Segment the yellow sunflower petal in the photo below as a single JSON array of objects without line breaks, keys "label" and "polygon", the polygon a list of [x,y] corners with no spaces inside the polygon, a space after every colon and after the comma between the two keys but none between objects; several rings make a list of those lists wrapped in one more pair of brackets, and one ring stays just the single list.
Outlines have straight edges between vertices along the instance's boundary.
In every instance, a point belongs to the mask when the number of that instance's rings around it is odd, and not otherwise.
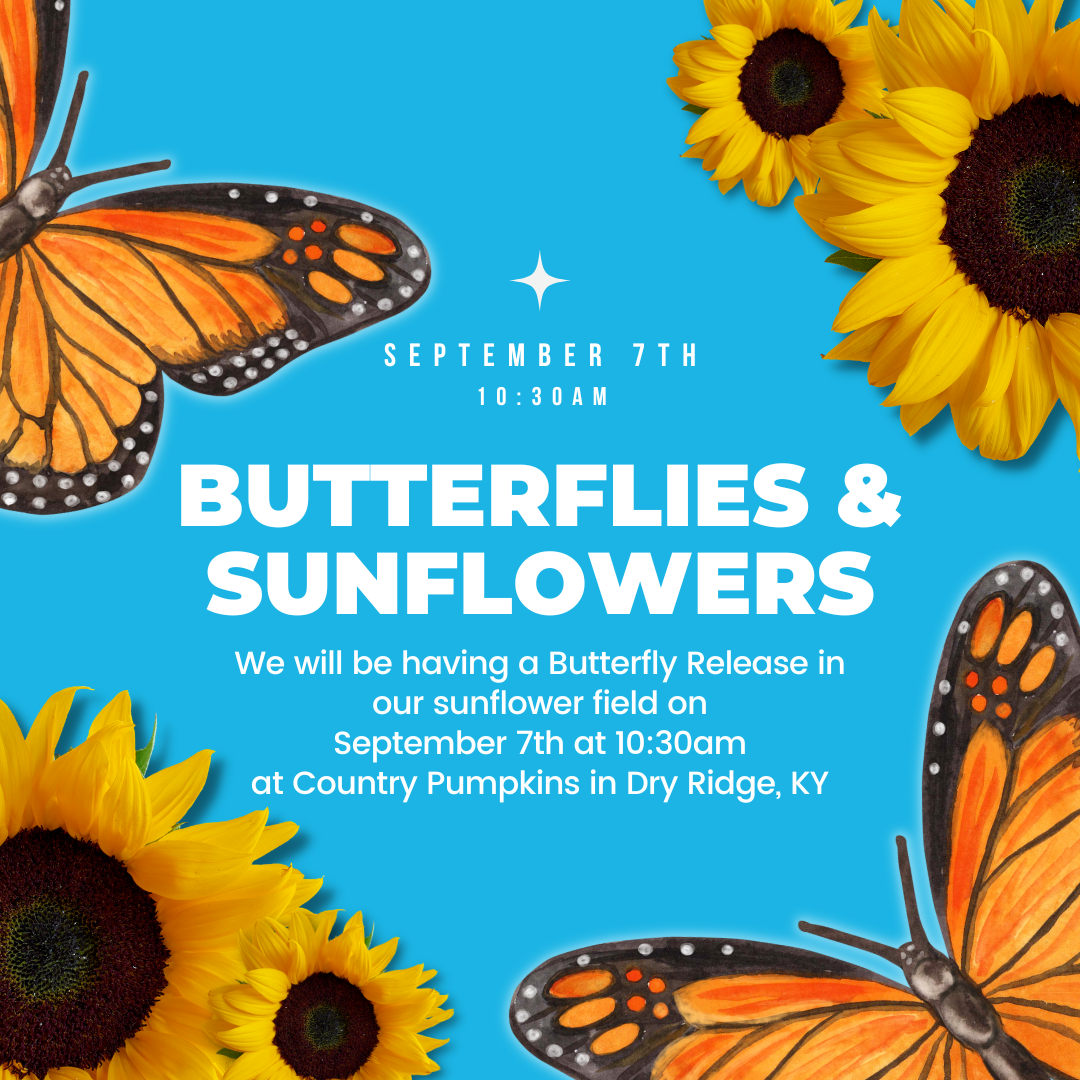
[{"label": "yellow sunflower petal", "polygon": [[900,40],[907,42],[922,56],[937,75],[934,85],[947,87],[962,94],[970,93],[978,76],[979,64],[977,55],[967,32],[959,26],[932,0],[902,0]]},{"label": "yellow sunflower petal", "polygon": [[872,9],[869,15],[868,23],[874,56],[884,84],[892,90],[918,86],[933,86],[939,83],[938,75],[916,50],[899,39],[893,29]]},{"label": "yellow sunflower petal", "polygon": [[907,433],[912,436],[937,416],[947,403],[947,394],[943,393],[926,401],[913,404],[907,404],[900,406],[901,423]]},{"label": "yellow sunflower petal", "polygon": [[270,1069],[279,1070],[282,1066],[281,1058],[275,1046],[272,1045],[249,1053],[245,1053],[231,1064],[227,1074],[228,1080],[264,1080],[271,1075]]},{"label": "yellow sunflower petal", "polygon": [[[725,103],[717,102],[691,126],[686,138],[686,143],[696,143],[708,138],[714,137],[731,129],[736,125],[750,122],[741,103],[735,99]],[[715,103],[699,100],[694,103],[711,106]],[[694,98],[700,96],[695,93]]]},{"label": "yellow sunflower petal", "polygon": [[858,14],[862,5],[862,0],[842,0],[833,7],[835,33],[838,35],[847,29]]},{"label": "yellow sunflower petal", "polygon": [[1008,392],[1012,396],[1013,418],[1022,455],[1028,450],[1041,430],[1057,399],[1051,360],[1051,347],[1044,328],[1033,320],[1023,324],[1020,330],[1016,364]]},{"label": "yellow sunflower petal", "polygon": [[855,330],[879,319],[900,314],[958,271],[949,248],[942,244],[933,244],[915,254],[899,258],[885,258],[871,269],[851,290],[841,305],[839,313],[833,325],[835,331],[844,333]]},{"label": "yellow sunflower petal", "polygon": [[796,135],[788,141],[794,173],[802,188],[804,194],[811,194],[816,187],[817,177],[810,164],[809,159],[810,140],[806,135]]},{"label": "yellow sunflower petal", "polygon": [[734,130],[730,139],[724,147],[714,163],[706,159],[706,168],[716,169],[717,175],[725,177],[743,173],[758,154],[766,137],[759,127],[747,118],[746,122]]},{"label": "yellow sunflower petal", "polygon": [[96,833],[97,843],[105,853],[122,861],[132,856],[145,844],[151,820],[151,801],[142,775],[133,757],[121,759],[118,773],[103,796]]},{"label": "yellow sunflower petal", "polygon": [[957,274],[950,277],[895,319],[871,357],[868,373],[868,381],[875,386],[886,386],[896,382],[909,360],[911,349],[933,315],[946,300],[964,286],[963,275]]},{"label": "yellow sunflower petal", "polygon": [[930,150],[948,159],[970,146],[972,133],[978,126],[979,120],[968,99],[959,93],[942,87],[932,86],[899,90],[886,94],[883,99],[884,108],[906,130]]},{"label": "yellow sunflower petal", "polygon": [[829,218],[825,223],[833,234],[848,240],[842,245],[852,251],[851,241],[876,257],[912,255],[937,241],[945,224],[944,202],[939,196],[928,194],[911,194],[889,200],[849,214]]},{"label": "yellow sunflower petal", "polygon": [[150,839],[156,839],[163,835],[179,822],[190,809],[206,782],[212,754],[211,750],[203,750],[184,761],[156,772],[146,778],[146,789],[150,797],[152,806],[152,817],[148,832]]},{"label": "yellow sunflower petal", "polygon": [[1012,94],[1011,90],[1012,76],[1007,55],[998,40],[986,31],[979,30],[974,32],[973,39],[980,54],[981,62],[980,76],[971,98],[972,107],[981,119],[988,120],[1005,111],[1012,103]]},{"label": "yellow sunflower petal", "polygon": [[986,31],[995,37],[1008,57],[1011,74],[1011,92],[1013,101],[1017,101],[1024,95],[1034,58],[1034,38],[1031,21],[1021,0],[976,0],[974,29]]},{"label": "yellow sunflower petal", "polygon": [[837,122],[817,131],[811,139],[810,164],[831,188],[865,204],[873,204],[921,190],[935,195],[945,187],[946,178],[918,183],[885,175],[857,162],[843,150],[842,143],[852,136],[874,132],[874,126],[885,122],[864,118],[859,120]]},{"label": "yellow sunflower petal", "polygon": [[0,701],[0,796],[3,800],[3,809],[0,815],[0,843],[22,827],[24,815],[30,797],[31,761],[21,730],[14,716],[4,703]]},{"label": "yellow sunflower petal", "polygon": [[941,0],[942,6],[954,23],[962,29],[970,32],[974,24],[974,7],[963,0]]},{"label": "yellow sunflower petal", "polygon": [[910,357],[892,392],[885,401],[887,405],[910,404],[926,401],[948,389],[967,369],[985,345],[990,327],[990,311],[985,296],[973,285],[965,285],[946,300],[933,314],[911,349]]},{"label": "yellow sunflower petal", "polygon": [[128,861],[127,867],[136,883],[145,891],[179,899],[206,897],[225,887],[244,869],[250,865],[250,857],[223,850],[212,844],[194,842],[183,839],[170,840],[166,839],[145,848]]},{"label": "yellow sunflower petal", "polygon": [[[825,224],[832,218],[849,214],[866,207],[866,203],[859,202],[842,193],[833,191],[819,191],[818,193],[796,197],[793,201],[795,208],[809,227],[826,242],[841,248],[845,247],[846,243]],[[857,253],[873,257],[869,252],[854,247],[849,249]]]},{"label": "yellow sunflower petal", "polygon": [[971,403],[976,407],[983,407],[992,404],[1003,396],[1011,383],[1016,364],[1019,345],[1019,333],[1021,324],[1010,315],[1002,313],[989,352],[989,369],[984,386]]},{"label": "yellow sunflower petal", "polygon": [[83,687],[72,687],[51,695],[39,712],[26,739],[26,744],[32,771],[32,782],[35,787],[35,794],[25,812],[24,825],[28,826],[35,822],[34,814],[39,808],[40,799],[36,790],[38,781],[47,766],[53,762],[55,751],[76,691]]},{"label": "yellow sunflower petal", "polygon": [[744,58],[750,55],[758,41],[748,27],[737,24],[728,24],[713,27],[711,32],[714,39],[725,52],[734,58]]},{"label": "yellow sunflower petal", "polygon": [[895,321],[895,318],[884,318],[849,334],[828,352],[824,354],[823,359],[838,359],[869,363],[876,348]]},{"label": "yellow sunflower petal", "polygon": [[1035,60],[1026,93],[1043,92],[1051,95],[1060,93],[1060,85],[1056,85],[1051,88],[1047,76],[1052,63],[1049,54],[1048,46],[1055,35],[1054,29],[1062,4],[1062,0],[1033,0],[1029,15],[1032,31]]},{"label": "yellow sunflower petal", "polygon": [[706,0],[705,6],[710,25],[714,26],[735,23],[748,27],[758,39],[768,36],[773,30],[771,11],[767,3],[761,3],[756,0]]},{"label": "yellow sunflower petal", "polygon": [[71,835],[81,838],[89,838],[97,817],[101,802],[107,788],[110,763],[107,753],[100,740],[88,740],[56,760],[49,770],[49,776],[42,780],[52,781],[60,822]]},{"label": "yellow sunflower petal", "polygon": [[894,122],[880,120],[875,128],[860,131],[840,140],[839,145],[844,154],[860,165],[897,180],[910,181],[918,185],[944,186],[947,177],[955,167],[955,159],[943,156],[929,149],[919,140]]},{"label": "yellow sunflower petal", "polygon": [[132,1069],[132,1075],[144,1080],[218,1080],[217,1072],[207,1055],[183,1042],[145,1027],[125,1044],[125,1048],[118,1052],[117,1057],[124,1055]]}]

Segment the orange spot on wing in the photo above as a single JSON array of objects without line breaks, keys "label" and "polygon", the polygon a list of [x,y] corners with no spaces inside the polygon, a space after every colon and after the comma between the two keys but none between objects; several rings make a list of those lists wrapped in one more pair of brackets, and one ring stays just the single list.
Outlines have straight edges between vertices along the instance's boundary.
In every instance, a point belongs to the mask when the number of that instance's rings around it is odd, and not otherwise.
[{"label": "orange spot on wing", "polygon": [[1002,695],[1007,690],[1008,686],[1007,680],[1003,676],[999,676],[994,679],[991,688],[993,693],[998,696]]},{"label": "orange spot on wing", "polygon": [[593,969],[564,976],[556,980],[548,991],[548,996],[561,999],[584,997],[600,992],[612,984],[614,977],[609,971],[601,969]]},{"label": "orange spot on wing", "polygon": [[182,211],[154,211],[119,209],[98,209],[63,215],[55,219],[55,227],[80,226],[101,229],[177,248],[188,253],[239,263],[252,262],[270,253],[278,246],[279,237],[265,228],[235,218]]},{"label": "orange spot on wing", "polygon": [[614,1053],[626,1048],[636,1039],[640,1031],[639,1025],[632,1023],[626,1023],[603,1033],[594,1040],[590,1047],[594,1054],[603,1055]]},{"label": "orange spot on wing", "polygon": [[614,998],[608,997],[585,1001],[573,1006],[562,1013],[559,1019],[560,1025],[567,1028],[578,1028],[590,1026],[609,1015],[615,1010],[616,1003]]},{"label": "orange spot on wing", "polygon": [[312,271],[308,276],[308,282],[312,289],[321,296],[335,303],[344,304],[351,300],[352,294],[342,283],[320,271]]},{"label": "orange spot on wing", "polygon": [[1032,616],[1030,611],[1022,611],[1011,622],[1002,639],[997,656],[997,662],[1004,667],[1011,664],[1016,658],[1030,637],[1032,626]]},{"label": "orange spot on wing", "polygon": [[1054,649],[1050,646],[1045,646],[1032,657],[1020,678],[1019,687],[1022,692],[1029,693],[1042,685],[1052,669],[1056,655]]},{"label": "orange spot on wing", "polygon": [[344,242],[352,247],[365,252],[376,254],[391,254],[395,252],[396,246],[393,240],[388,236],[375,230],[361,226],[349,224],[345,224],[338,227],[337,235]]},{"label": "orange spot on wing", "polygon": [[646,999],[638,995],[634,995],[627,1000],[627,1006],[631,1011],[638,1012],[643,1010],[646,1005]]},{"label": "orange spot on wing", "polygon": [[292,265],[298,261],[298,255],[296,251],[292,249],[286,249],[283,253],[282,258],[287,264]]},{"label": "orange spot on wing", "polygon": [[649,990],[654,993],[660,993],[666,989],[666,985],[663,979],[657,977],[650,980],[648,984]]},{"label": "orange spot on wing", "polygon": [[1011,706],[1006,703],[1000,703],[995,710],[995,714],[1002,719],[1007,719],[1011,714],[1012,710]]},{"label": "orange spot on wing", "polygon": [[976,686],[978,682],[978,674],[974,671],[970,671],[965,679],[965,682],[968,687],[972,688]]},{"label": "orange spot on wing", "polygon": [[627,971],[626,975],[627,981],[635,982],[640,981],[643,977],[642,972],[638,969],[634,968]]},{"label": "orange spot on wing", "polygon": [[313,244],[305,247],[304,253],[309,260],[318,260],[323,255],[322,249],[318,246]]},{"label": "orange spot on wing", "polygon": [[374,262],[361,255],[342,249],[336,249],[333,257],[336,264],[347,273],[356,278],[367,281],[380,281],[384,276],[384,270]]},{"label": "orange spot on wing", "polygon": [[311,227],[313,231],[320,233],[324,232],[327,228],[326,223],[320,220],[316,220],[311,223]]},{"label": "orange spot on wing", "polygon": [[973,658],[981,660],[988,654],[996,641],[1002,625],[1004,613],[1004,603],[1000,597],[994,597],[986,603],[979,616],[970,640],[970,650]]},{"label": "orange spot on wing", "polygon": [[305,234],[305,229],[295,226],[289,230],[288,235],[291,240],[298,241],[303,238]]},{"label": "orange spot on wing", "polygon": [[657,1002],[654,1006],[652,1011],[654,1016],[659,1019],[663,1019],[667,1017],[669,1013],[669,1008],[665,1002]]},{"label": "orange spot on wing", "polygon": [[979,694],[972,697],[971,702],[972,709],[977,712],[981,712],[985,710],[987,703],[985,696]]}]

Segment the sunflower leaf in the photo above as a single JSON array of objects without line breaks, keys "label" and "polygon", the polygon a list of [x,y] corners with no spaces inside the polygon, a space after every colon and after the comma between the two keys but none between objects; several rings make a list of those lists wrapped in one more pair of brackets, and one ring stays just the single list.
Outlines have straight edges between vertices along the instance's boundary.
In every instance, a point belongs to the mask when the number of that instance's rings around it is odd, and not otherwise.
[{"label": "sunflower leaf", "polygon": [[884,114],[879,114],[867,109],[868,110],[863,110],[868,113],[871,117],[875,119],[888,120],[892,118]]},{"label": "sunflower leaf", "polygon": [[153,729],[150,740],[142,749],[136,750],[135,758],[136,764],[143,776],[145,776],[149,765],[150,760],[156,740],[157,720],[155,716]]},{"label": "sunflower leaf", "polygon": [[374,936],[374,924],[365,938],[365,946],[370,949]]},{"label": "sunflower leaf", "polygon": [[825,262],[840,265],[859,273],[866,273],[881,260],[842,249],[838,249],[825,259]]},{"label": "sunflower leaf", "polygon": [[708,111],[707,108],[692,104],[687,104],[682,107],[682,111],[686,111],[700,115],[704,114]]},{"label": "sunflower leaf", "polygon": [[222,1048],[217,1053],[222,1056],[225,1056],[234,1060],[239,1058],[242,1056],[242,1052],[227,1048]]}]

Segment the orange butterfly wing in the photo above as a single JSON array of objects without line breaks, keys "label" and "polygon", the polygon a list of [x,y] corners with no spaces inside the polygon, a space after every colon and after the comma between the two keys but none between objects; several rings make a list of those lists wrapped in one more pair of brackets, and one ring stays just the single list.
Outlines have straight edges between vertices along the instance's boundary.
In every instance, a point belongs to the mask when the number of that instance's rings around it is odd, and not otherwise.
[{"label": "orange butterfly wing", "polygon": [[1015,563],[996,568],[972,589],[960,608],[942,661],[930,714],[924,781],[924,832],[935,902],[952,956],[995,1006],[1005,1030],[1044,1062],[1070,1077],[1080,1076],[1080,719],[1080,630],[1067,597],[1054,576],[1036,563]]},{"label": "orange butterfly wing", "polygon": [[286,189],[195,185],[163,188],[116,197],[60,214],[0,268],[0,333],[3,345],[0,387],[0,507],[48,513],[104,502],[133,488],[142,478],[153,452],[162,415],[161,370],[198,392],[227,396],[260,383],[312,349],[407,309],[426,289],[430,268],[423,245],[403,223],[370,207],[324,195]]},{"label": "orange butterfly wing", "polygon": [[654,939],[647,942],[621,942],[556,957],[527,977],[515,992],[510,1021],[516,1036],[533,1054],[576,1078],[612,1073],[626,1080],[826,1080],[841,1075],[850,1080],[944,1078],[948,1039],[937,1020],[910,991],[861,968],[806,951],[756,942],[707,939]]},{"label": "orange butterfly wing", "polygon": [[30,171],[47,129],[61,80],[69,17],[67,0],[6,0],[0,7],[0,198],[11,193]]}]

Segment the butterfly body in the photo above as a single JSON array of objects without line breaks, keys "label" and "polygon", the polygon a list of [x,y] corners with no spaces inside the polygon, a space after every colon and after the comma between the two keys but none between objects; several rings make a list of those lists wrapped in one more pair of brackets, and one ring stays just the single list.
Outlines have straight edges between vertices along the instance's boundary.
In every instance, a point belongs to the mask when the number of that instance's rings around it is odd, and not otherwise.
[{"label": "butterfly body", "polygon": [[[163,418],[163,374],[200,394],[228,397],[260,384],[315,348],[405,311],[423,295],[431,278],[427,251],[413,232],[398,219],[366,205],[309,191],[250,184],[192,184],[137,191],[62,211],[67,197],[88,185],[167,168],[164,160],[74,177],[66,164],[87,81],[81,73],[55,155],[45,170],[30,172],[48,128],[62,73],[70,4],[61,0],[0,0],[0,354],[0,509],[50,515],[106,503],[138,486],[150,462]],[[304,428],[299,416],[282,434],[293,437]]]},{"label": "butterfly body", "polygon": [[1039,563],[1015,562],[995,567],[969,591],[952,621],[931,696],[923,771],[924,843],[932,892],[948,953],[932,947],[919,920],[905,843],[898,839],[901,877],[911,941],[898,949],[824,927],[799,923],[808,932],[876,954],[901,968],[907,985],[818,953],[752,941],[665,938],[600,945],[555,957],[532,972],[515,991],[510,1016],[514,1035],[534,1056],[581,1080],[1080,1080],[1080,627],[1060,583]]}]

